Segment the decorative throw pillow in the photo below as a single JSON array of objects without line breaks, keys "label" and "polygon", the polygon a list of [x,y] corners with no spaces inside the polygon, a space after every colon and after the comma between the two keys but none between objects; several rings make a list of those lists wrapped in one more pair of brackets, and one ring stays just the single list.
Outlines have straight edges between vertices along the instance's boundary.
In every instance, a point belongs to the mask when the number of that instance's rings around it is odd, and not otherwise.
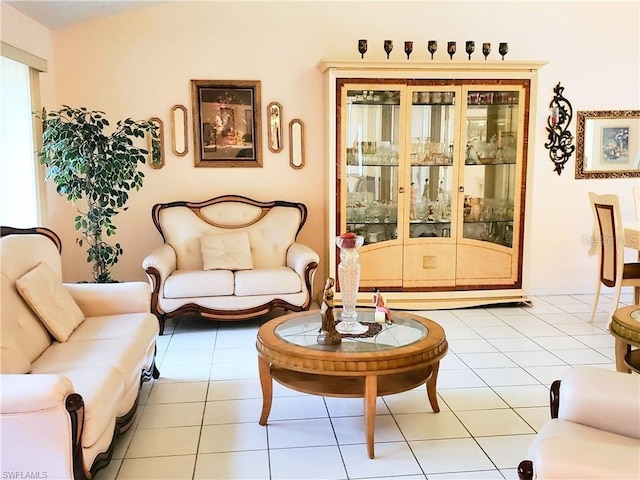
[{"label": "decorative throw pillow", "polygon": [[84,315],[69,293],[63,286],[50,267],[45,263],[39,263],[37,266],[16,281],[16,286],[20,294],[52,335],[58,342],[65,342],[78,325],[84,320]]},{"label": "decorative throw pillow", "polygon": [[250,247],[249,237],[246,232],[217,235],[210,234],[201,236],[201,250],[204,270],[213,270],[217,269],[230,270],[248,270],[253,269],[253,265]]}]

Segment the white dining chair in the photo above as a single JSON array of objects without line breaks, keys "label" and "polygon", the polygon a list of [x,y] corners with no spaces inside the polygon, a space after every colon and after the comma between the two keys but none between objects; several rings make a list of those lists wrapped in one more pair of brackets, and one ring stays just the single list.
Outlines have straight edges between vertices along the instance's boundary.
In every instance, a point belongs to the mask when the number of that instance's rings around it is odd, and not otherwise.
[{"label": "white dining chair", "polygon": [[593,308],[591,313],[590,322],[594,322],[602,284],[610,288],[614,288],[614,299],[609,319],[618,307],[622,286],[634,286],[634,304],[640,304],[640,262],[624,262],[624,231],[618,195],[609,194],[601,195],[590,192],[588,195],[592,206],[599,245],[598,259],[599,271]]}]

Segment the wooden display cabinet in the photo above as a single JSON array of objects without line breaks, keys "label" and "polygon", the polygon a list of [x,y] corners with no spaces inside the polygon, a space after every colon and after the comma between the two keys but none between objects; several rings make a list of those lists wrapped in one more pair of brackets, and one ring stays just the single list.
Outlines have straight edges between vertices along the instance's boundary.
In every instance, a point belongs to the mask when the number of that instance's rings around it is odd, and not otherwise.
[{"label": "wooden display cabinet", "polygon": [[360,250],[361,274],[359,304],[370,304],[372,287],[379,287],[392,308],[421,309],[442,308],[529,301],[523,285],[523,248],[527,160],[531,157],[533,138],[533,101],[536,90],[537,70],[544,64],[514,62],[416,63],[323,61],[320,65],[327,80],[330,190],[328,194],[329,275],[337,278],[336,269],[339,260],[333,239],[347,231],[363,235],[366,243]]}]

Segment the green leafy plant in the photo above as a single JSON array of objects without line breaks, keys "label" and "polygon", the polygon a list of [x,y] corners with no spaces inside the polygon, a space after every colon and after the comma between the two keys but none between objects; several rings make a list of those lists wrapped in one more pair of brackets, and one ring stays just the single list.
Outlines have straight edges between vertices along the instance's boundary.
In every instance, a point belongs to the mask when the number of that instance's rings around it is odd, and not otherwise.
[{"label": "green leafy plant", "polygon": [[[113,281],[109,268],[116,264],[123,251],[121,244],[111,245],[105,241],[105,236],[112,236],[117,232],[112,218],[121,211],[125,210],[131,189],[139,190],[143,184],[144,174],[138,170],[138,164],[144,164],[148,151],[133,144],[136,138],[144,139],[146,132],[151,135],[152,143],[158,141],[157,126],[147,121],[134,121],[129,118],[118,121],[115,129],[109,134],[104,129],[110,125],[103,112],[88,110],[84,107],[77,109],[65,105],[62,109],[48,113],[44,110],[35,116],[43,122],[43,145],[38,154],[39,161],[47,167],[46,179],[54,181],[58,193],[64,196],[77,207],[78,213],[74,220],[76,230],[81,232],[81,236],[75,240],[79,246],[87,245],[87,262],[93,263],[92,272],[94,282],[104,283]],[[82,208],[77,204],[85,201]],[[159,154],[154,147],[154,155]]]}]

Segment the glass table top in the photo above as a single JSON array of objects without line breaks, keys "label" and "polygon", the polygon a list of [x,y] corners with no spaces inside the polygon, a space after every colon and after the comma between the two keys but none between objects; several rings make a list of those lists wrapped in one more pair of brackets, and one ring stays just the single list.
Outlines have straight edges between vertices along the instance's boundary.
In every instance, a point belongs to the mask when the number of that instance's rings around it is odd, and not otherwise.
[{"label": "glass table top", "polygon": [[[362,353],[389,350],[409,345],[424,339],[428,334],[428,328],[408,315],[398,312],[393,313],[393,324],[389,325],[383,323],[381,331],[367,338],[343,336],[341,344],[335,345],[321,345],[317,343],[317,338],[321,324],[321,317],[319,311],[317,313],[294,318],[277,326],[274,331],[275,335],[290,344],[316,350],[335,352],[358,352]],[[358,321],[364,323],[374,323],[375,310],[368,311],[358,311]],[[340,315],[340,309],[335,309],[334,314],[337,319]]]},{"label": "glass table top", "polygon": [[637,309],[632,312],[631,313],[630,315],[632,319],[638,322],[640,322],[640,305]]}]

